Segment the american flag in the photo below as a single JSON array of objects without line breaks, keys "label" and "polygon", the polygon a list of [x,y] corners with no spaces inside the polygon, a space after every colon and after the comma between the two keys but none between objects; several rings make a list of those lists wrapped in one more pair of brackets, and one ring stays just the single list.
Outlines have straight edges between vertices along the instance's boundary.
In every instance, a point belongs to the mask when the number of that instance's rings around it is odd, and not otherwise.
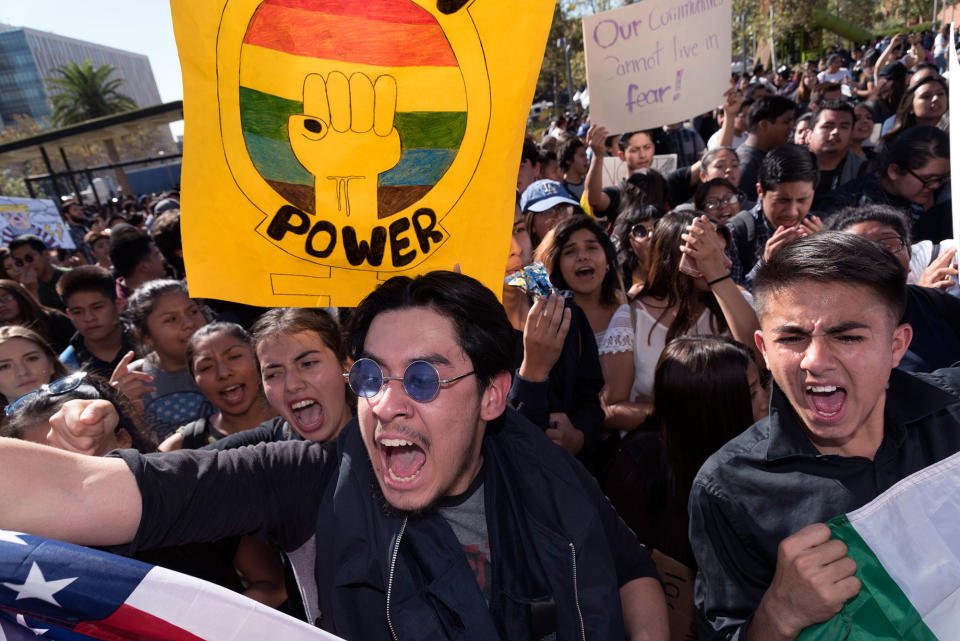
[{"label": "american flag", "polygon": [[173,571],[100,551],[21,533],[0,530],[0,641],[34,641],[39,638],[72,641],[90,640],[185,641],[262,641],[266,639],[281,639],[285,641],[330,641],[338,638],[229,590]]}]

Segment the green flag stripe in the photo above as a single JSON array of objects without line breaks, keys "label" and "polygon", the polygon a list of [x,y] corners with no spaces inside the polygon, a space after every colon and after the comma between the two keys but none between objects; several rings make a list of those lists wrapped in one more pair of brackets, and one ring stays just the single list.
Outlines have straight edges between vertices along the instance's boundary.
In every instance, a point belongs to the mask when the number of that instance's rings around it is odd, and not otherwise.
[{"label": "green flag stripe", "polygon": [[399,134],[404,149],[457,149],[462,141],[465,132],[467,116],[466,112],[396,112],[394,123]]},{"label": "green flag stripe", "polygon": [[[400,135],[403,149],[454,149],[460,146],[466,127],[466,112],[420,112],[396,112],[394,123]],[[291,115],[302,113],[302,102],[290,100],[241,86],[240,91],[240,108],[244,133],[278,141],[288,141],[287,122]]]},{"label": "green flag stripe", "polygon": [[837,639],[891,639],[907,641],[938,641],[936,637],[923,621],[921,616],[898,585],[888,574],[877,557],[844,515],[827,522],[834,538],[842,540],[848,546],[848,555],[857,562],[857,576],[862,584],[859,594],[845,604],[841,612],[826,622],[809,627],[798,637],[798,641],[833,641]]}]

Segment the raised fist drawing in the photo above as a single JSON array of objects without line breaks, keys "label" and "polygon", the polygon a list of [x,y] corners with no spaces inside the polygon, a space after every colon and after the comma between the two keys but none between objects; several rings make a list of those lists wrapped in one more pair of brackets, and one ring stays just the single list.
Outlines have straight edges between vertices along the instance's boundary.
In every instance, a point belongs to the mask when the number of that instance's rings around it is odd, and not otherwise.
[{"label": "raised fist drawing", "polygon": [[315,178],[315,209],[317,213],[335,211],[345,216],[357,213],[376,219],[378,212],[377,193],[378,175],[396,166],[400,159],[401,147],[399,134],[394,126],[397,92],[395,78],[386,75],[376,78],[375,82],[362,73],[355,73],[348,79],[343,73],[334,71],[325,80],[321,74],[311,74],[305,77],[303,95],[303,114],[291,115],[288,122],[289,139],[294,153],[299,161]]}]

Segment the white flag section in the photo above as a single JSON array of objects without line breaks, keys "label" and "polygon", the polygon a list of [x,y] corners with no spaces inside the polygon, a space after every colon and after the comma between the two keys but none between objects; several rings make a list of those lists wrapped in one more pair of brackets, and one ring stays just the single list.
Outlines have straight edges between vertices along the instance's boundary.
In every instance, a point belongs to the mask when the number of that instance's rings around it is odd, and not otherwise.
[{"label": "white flag section", "polygon": [[[949,58],[948,70],[949,76],[949,101],[954,107],[950,112],[950,147],[953,163],[960,161],[960,156],[956,155],[960,152],[960,125],[955,114],[960,113],[960,73],[960,61],[958,61],[955,39],[954,25],[951,24],[948,54]],[[952,206],[953,238],[960,243],[960,198],[953,198]]]},{"label": "white flag section", "polygon": [[110,640],[139,639],[154,641],[262,641],[266,639],[281,639],[285,641],[337,641],[337,637],[227,589],[180,573],[104,552],[20,533],[0,530],[0,641],[14,641],[38,637],[76,641],[90,639]]},{"label": "white flag section", "polygon": [[806,629],[799,641],[808,641],[844,638],[930,641],[960,638],[960,488],[960,452],[904,479],[862,508],[828,522],[834,537],[842,540],[848,545],[848,553],[858,564],[857,575],[863,584],[859,595],[844,605],[843,611],[826,623]]},{"label": "white flag section", "polygon": [[729,0],[644,0],[638,3],[583,18],[583,33],[592,122],[607,127],[611,134],[647,129],[685,120],[713,109],[722,101],[723,92],[729,88],[731,49],[731,5]]}]

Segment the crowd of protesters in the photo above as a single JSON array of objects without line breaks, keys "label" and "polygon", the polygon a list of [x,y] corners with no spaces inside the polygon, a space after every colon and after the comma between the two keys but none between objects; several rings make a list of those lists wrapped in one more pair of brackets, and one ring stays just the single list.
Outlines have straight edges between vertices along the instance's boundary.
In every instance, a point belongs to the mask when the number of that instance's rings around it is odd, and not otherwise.
[{"label": "crowd of protesters", "polygon": [[[571,625],[588,636],[666,639],[666,609],[648,550],[659,550],[698,572],[696,598],[699,639],[793,639],[805,626],[828,619],[858,587],[844,550],[830,544],[821,521],[860,506],[904,476],[960,449],[960,426],[932,413],[960,404],[960,353],[960,292],[952,227],[945,44],[898,36],[850,55],[842,50],[794,69],[734,79],[716,111],[683,123],[614,135],[586,115],[557,120],[540,138],[525,137],[517,176],[513,231],[500,304],[482,296],[466,277],[444,274],[384,285],[357,309],[259,309],[191,298],[185,278],[177,192],[136,201],[108,220],[72,202],[62,210],[76,249],[63,251],[36,234],[5,239],[0,286],[0,394],[7,410],[0,434],[100,458],[119,447],[146,453],[203,449],[220,458],[196,458],[198,469],[242,461],[241,446],[292,441],[331,443],[322,456],[339,458],[338,492],[315,506],[303,487],[266,487],[332,518],[331,527],[373,527],[357,535],[331,534],[330,549],[351,550],[347,567],[330,568],[321,523],[277,532],[263,525],[192,527],[193,540],[140,531],[132,554],[218,583],[336,632],[395,634],[390,612],[391,584],[356,548],[390,541],[396,559],[407,520],[393,540],[371,524],[408,510],[417,521],[398,583],[407,594],[442,592],[462,577],[433,566],[452,528],[490,612],[478,614],[470,599],[433,607],[418,623],[452,638],[472,625],[509,638],[523,626],[569,638],[562,623],[538,628],[537,599],[554,603],[551,616],[563,622],[582,606],[577,581],[620,588],[582,597],[588,616]],[[394,494],[450,435],[417,442],[414,428],[402,428],[366,451],[383,453],[390,478],[380,481],[385,516],[359,515],[338,501],[351,500],[350,474],[371,475],[345,463],[369,420],[416,414],[388,389],[389,381],[400,380],[408,402],[426,407],[475,372],[483,395],[474,420],[486,427],[508,403],[514,413],[484,441],[481,500],[493,501],[479,535],[469,506],[478,492],[473,476],[410,508]],[[593,486],[603,490],[623,522],[599,509],[602,535],[585,542],[597,570],[580,579],[574,542],[574,600],[559,595],[541,549],[550,539],[527,524],[536,501],[606,503]],[[454,322],[469,372],[452,371],[449,357],[430,352],[387,372],[389,345],[414,344],[437,331],[433,312]],[[163,496],[161,459],[124,454],[103,464],[134,471],[141,494]],[[540,485],[508,446],[534,452],[523,464],[577,477],[576,491]],[[540,264],[556,291],[543,297],[518,287],[511,275]],[[402,624],[416,629],[417,602],[397,601]],[[480,456],[475,442],[449,456],[467,468]],[[608,184],[604,172],[608,160],[626,164],[626,179]],[[385,590],[386,614],[361,610],[374,591]],[[66,537],[104,546],[127,540],[68,532]],[[503,363],[481,375],[483,351],[502,351]],[[656,156],[675,156],[675,169],[658,172]],[[175,514],[165,508],[144,508],[144,520]],[[444,311],[444,297],[479,314]],[[0,510],[0,527],[22,527],[22,522]],[[512,539],[499,530],[506,522],[529,536]],[[531,424],[550,439],[527,444]],[[630,545],[617,536],[624,521],[632,531]],[[495,343],[470,339],[469,325]]]}]

